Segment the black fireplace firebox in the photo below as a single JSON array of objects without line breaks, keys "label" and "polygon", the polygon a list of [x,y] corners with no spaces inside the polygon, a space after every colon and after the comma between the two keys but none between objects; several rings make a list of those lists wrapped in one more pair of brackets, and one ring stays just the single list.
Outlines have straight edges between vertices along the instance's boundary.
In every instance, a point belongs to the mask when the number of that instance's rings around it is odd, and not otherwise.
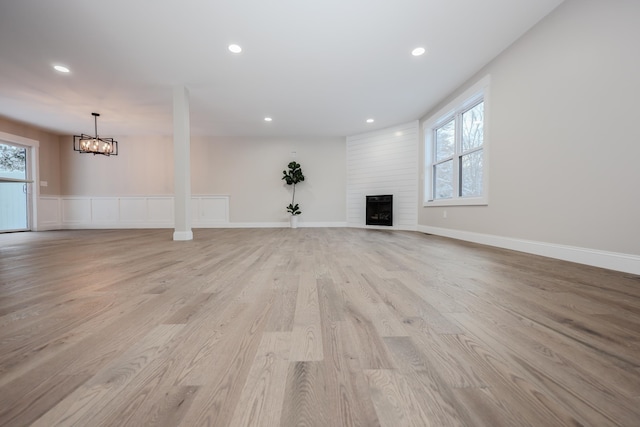
[{"label": "black fireplace firebox", "polygon": [[366,196],[366,225],[372,225],[393,226],[393,195],[372,195],[370,196]]}]

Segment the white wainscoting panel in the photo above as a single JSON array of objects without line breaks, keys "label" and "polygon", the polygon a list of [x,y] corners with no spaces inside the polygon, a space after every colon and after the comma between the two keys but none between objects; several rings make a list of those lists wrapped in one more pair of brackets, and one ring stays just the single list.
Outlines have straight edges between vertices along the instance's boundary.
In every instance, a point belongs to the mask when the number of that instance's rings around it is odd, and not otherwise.
[{"label": "white wainscoting panel", "polygon": [[51,196],[40,196],[38,204],[38,230],[52,230],[60,228],[61,221],[60,210],[61,210],[59,197]]},{"label": "white wainscoting panel", "polygon": [[192,196],[192,226],[196,228],[216,227],[227,226],[229,222],[229,196]]},{"label": "white wainscoting panel", "polygon": [[173,225],[174,221],[174,204],[173,197],[149,197],[147,200],[147,209],[148,221],[151,223],[168,223]]},{"label": "white wainscoting panel", "polygon": [[118,221],[119,215],[119,199],[114,197],[115,198],[94,198],[90,199],[91,205],[91,221],[97,223],[113,223]]},{"label": "white wainscoting panel", "polygon": [[[54,196],[39,197],[39,229],[45,230],[64,229],[86,229],[97,228],[101,229],[136,228],[174,228],[174,196],[101,197]],[[289,227],[289,222],[251,223],[229,223],[230,195],[193,195],[192,200],[192,228],[254,228]],[[346,222],[300,222],[298,227],[347,227]]]},{"label": "white wainscoting panel", "polygon": [[91,223],[91,198],[71,197],[64,197],[61,202],[62,206],[62,223],[71,225],[76,224],[80,225]]},{"label": "white wainscoting panel", "polygon": [[147,198],[141,197],[138,198],[130,197],[119,199],[120,203],[119,218],[120,222],[129,223],[140,223],[147,222],[148,217],[147,210],[148,209],[147,202]]},{"label": "white wainscoting panel", "polygon": [[[115,229],[122,228],[174,228],[174,196],[105,197],[47,196],[39,199],[39,228],[45,230],[66,229],[107,228]],[[229,196],[223,195],[199,195],[192,197],[193,214],[192,226],[197,228],[218,227],[225,227],[229,225]]]},{"label": "white wainscoting panel", "polygon": [[[393,229],[416,230],[418,215],[419,151],[419,121],[415,121],[376,132],[347,137],[347,224],[351,227],[365,227],[366,196],[393,194]],[[388,227],[371,227],[375,228],[390,228]]]}]

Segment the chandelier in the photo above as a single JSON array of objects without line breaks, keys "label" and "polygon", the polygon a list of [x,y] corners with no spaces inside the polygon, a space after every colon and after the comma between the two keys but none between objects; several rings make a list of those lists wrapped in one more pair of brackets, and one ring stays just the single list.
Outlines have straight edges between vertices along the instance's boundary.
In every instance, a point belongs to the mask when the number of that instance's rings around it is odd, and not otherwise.
[{"label": "chandelier", "polygon": [[118,155],[118,142],[111,138],[102,138],[98,137],[97,128],[97,117],[101,114],[95,113],[91,113],[94,117],[95,129],[95,136],[92,136],[84,134],[74,136],[74,150],[83,153],[99,154],[107,156]]}]

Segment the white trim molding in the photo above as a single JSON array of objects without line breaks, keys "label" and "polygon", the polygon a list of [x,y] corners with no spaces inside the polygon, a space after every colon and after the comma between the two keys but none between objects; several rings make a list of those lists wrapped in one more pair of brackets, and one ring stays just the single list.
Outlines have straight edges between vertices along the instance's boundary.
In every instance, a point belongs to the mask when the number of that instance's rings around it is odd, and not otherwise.
[{"label": "white trim molding", "polygon": [[417,225],[405,225],[383,226],[374,225],[356,224],[349,224],[349,227],[366,229],[383,230],[408,231],[417,231]]},{"label": "white trim molding", "polygon": [[[290,224],[289,220],[284,222],[248,222],[244,223],[240,222],[235,222],[226,224],[220,227],[223,228],[290,228]],[[298,228],[343,228],[347,227],[347,222],[309,222],[299,221],[297,225]]]},{"label": "white trim molding", "polygon": [[225,195],[195,195],[191,197],[192,203],[191,211],[192,213],[192,228],[216,228],[221,226],[225,226],[229,224],[229,196]]},{"label": "white trim molding", "polygon": [[[301,228],[342,228],[347,227],[347,222],[312,222],[298,221],[298,227]],[[289,221],[285,225],[290,226]]]},{"label": "white trim molding", "polygon": [[39,197],[38,212],[38,226],[37,231],[56,230],[61,228],[61,198],[57,196],[41,196]]},{"label": "white trim molding", "polygon": [[437,227],[418,225],[418,231],[420,232],[502,248],[588,265],[633,274],[640,275],[640,256],[614,252],[542,242],[519,239]]},{"label": "white trim molding", "polygon": [[0,142],[4,141],[13,144],[25,147],[28,151],[27,157],[29,164],[27,168],[27,177],[26,181],[33,185],[28,185],[28,228],[34,231],[38,231],[39,227],[39,220],[38,216],[39,186],[39,141],[24,137],[3,132],[0,132]]},{"label": "white trim molding", "polygon": [[173,236],[173,240],[176,241],[189,241],[193,240],[193,232],[191,231],[174,231]]},{"label": "white trim molding", "polygon": [[[424,187],[422,207],[443,206],[459,206],[488,205],[489,195],[490,145],[491,101],[490,93],[491,75],[486,75],[444,107],[424,121],[422,125],[424,149],[425,156],[422,175],[422,179]],[[458,116],[479,102],[481,99],[484,104],[483,137],[482,151],[483,155],[482,184],[483,183],[482,195],[478,197],[464,197],[458,194],[458,171],[457,160],[463,155],[457,142],[455,152],[452,156],[454,167],[453,180],[454,196],[446,199],[434,199],[432,185],[432,168],[435,163],[433,156],[433,130],[452,120],[458,121]]]},{"label": "white trim molding", "polygon": [[[39,229],[43,230],[66,229],[111,229],[134,228],[174,228],[174,211],[173,196],[137,196],[117,197],[57,196],[41,196],[39,210]],[[191,198],[192,208],[192,226],[198,228],[225,227],[229,222],[229,196],[223,195],[198,195]]]}]

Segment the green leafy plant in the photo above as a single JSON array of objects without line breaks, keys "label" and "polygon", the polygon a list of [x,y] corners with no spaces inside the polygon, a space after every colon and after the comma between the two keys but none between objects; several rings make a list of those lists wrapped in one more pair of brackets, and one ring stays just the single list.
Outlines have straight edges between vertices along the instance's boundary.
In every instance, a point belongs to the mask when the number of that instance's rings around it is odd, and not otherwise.
[{"label": "green leafy plant", "polygon": [[300,163],[293,161],[288,164],[288,171],[284,169],[282,180],[286,180],[285,181],[287,185],[293,185],[293,189],[292,202],[287,207],[287,211],[292,215],[299,215],[302,213],[299,208],[299,205],[295,203],[295,194],[296,184],[297,184],[305,180],[305,178],[302,172]]}]

